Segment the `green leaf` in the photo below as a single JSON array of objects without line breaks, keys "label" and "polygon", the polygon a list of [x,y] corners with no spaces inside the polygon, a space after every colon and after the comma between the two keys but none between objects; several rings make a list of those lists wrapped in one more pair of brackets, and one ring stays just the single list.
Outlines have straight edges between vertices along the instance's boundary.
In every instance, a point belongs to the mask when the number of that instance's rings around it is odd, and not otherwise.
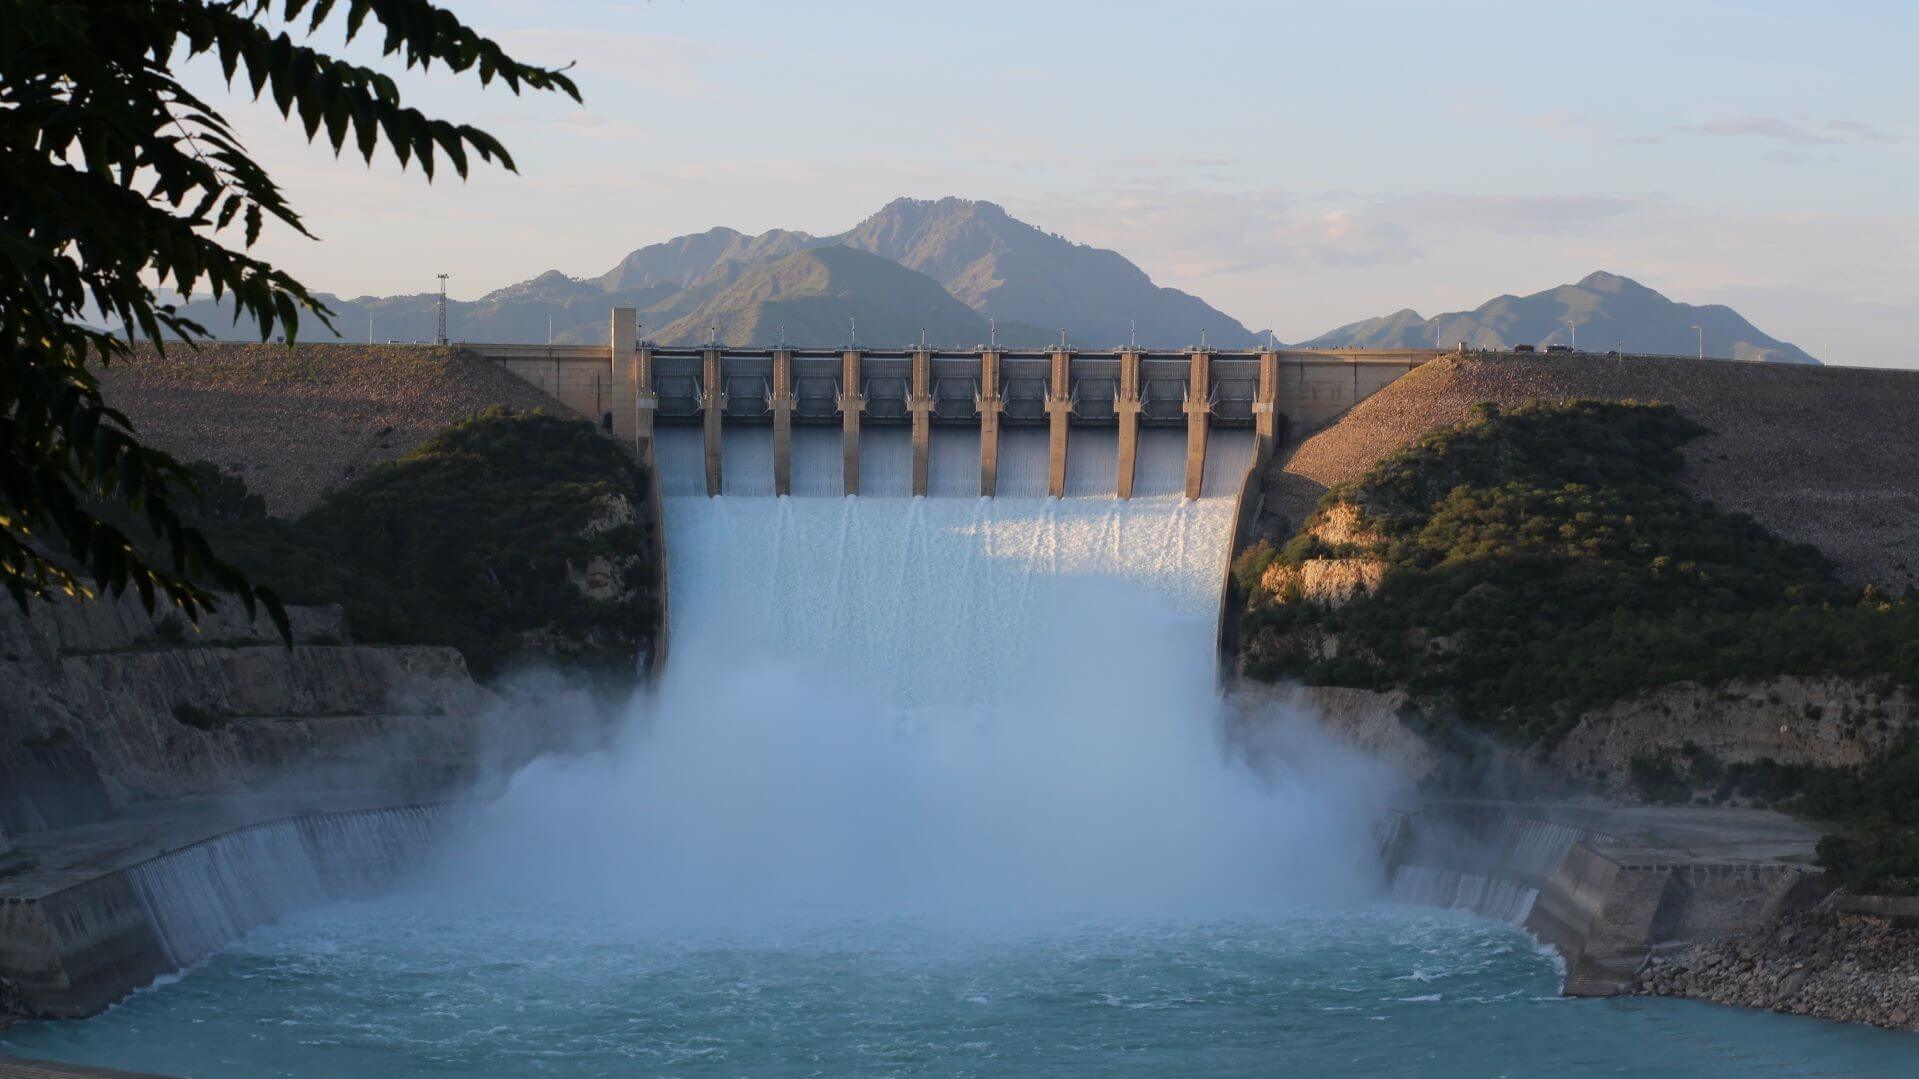
[{"label": "green leaf", "polygon": [[[340,153],[351,133],[364,160],[385,140],[405,167],[416,155],[429,180],[442,153],[466,176],[469,151],[512,167],[503,147],[481,130],[426,117],[408,106],[390,75],[294,42],[280,24],[314,35],[330,22],[344,22],[349,41],[373,18],[403,67],[442,65],[481,77],[579,95],[562,71],[523,64],[429,0],[287,0],[170,0],[121,4],[0,0],[0,146],[6,147],[7,182],[0,185],[0,555],[0,581],[17,603],[92,586],[117,591],[131,583],[149,606],[163,596],[191,616],[214,603],[207,581],[252,602],[255,586],[220,562],[198,532],[181,524],[171,498],[188,481],[171,459],[138,443],[119,414],[106,407],[89,366],[110,362],[140,336],[164,354],[169,338],[195,340],[207,331],[179,307],[156,299],[157,286],[210,293],[270,337],[276,323],[294,340],[303,309],[327,325],[330,314],[299,281],[251,254],[269,216],[305,236],[307,228],[268,173],[248,153],[218,110],[182,86],[169,71],[192,56],[210,54],[228,83],[270,100],[312,140],[323,138]],[[87,326],[102,311],[118,319],[125,339]],[[137,541],[108,521],[112,513],[139,521]],[[218,235],[238,221],[244,243],[230,248]]]}]

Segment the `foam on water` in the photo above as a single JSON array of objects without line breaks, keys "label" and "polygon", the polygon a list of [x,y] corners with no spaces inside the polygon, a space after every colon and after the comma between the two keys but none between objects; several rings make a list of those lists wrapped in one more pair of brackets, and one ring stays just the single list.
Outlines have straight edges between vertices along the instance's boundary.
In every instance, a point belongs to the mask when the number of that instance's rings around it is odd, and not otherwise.
[{"label": "foam on water", "polygon": [[[546,760],[527,769],[476,827],[478,839],[455,863],[477,889],[565,894],[569,902],[611,893],[635,922],[725,929],[808,916],[865,919],[908,914],[935,923],[1242,912],[1365,894],[1378,886],[1367,826],[1391,789],[1385,771],[1296,723],[1273,726],[1295,766],[1257,773],[1222,743],[1213,698],[1213,624],[1232,504],[1223,498],[897,498],[868,494],[856,499],[668,498],[675,653],[658,695],[638,701],[625,738],[607,755]],[[863,438],[862,487],[890,491],[911,475],[909,443]],[[1001,488],[1045,487],[1045,432],[1003,442]],[[1221,459],[1244,463],[1243,440],[1220,439]],[[1075,481],[1111,482],[1112,470],[1087,466]]]},{"label": "foam on water", "polygon": [[[1903,1075],[1910,1045],[1891,1035],[1661,1001],[1571,1005],[1555,998],[1557,974],[1520,933],[1486,920],[1378,904],[1374,824],[1391,779],[1298,721],[1274,716],[1267,772],[1252,769],[1218,737],[1211,641],[1230,504],[1182,501],[1184,440],[1178,431],[1144,431],[1134,502],[1083,497],[1111,477],[1095,457],[1069,458],[1068,499],[827,497],[841,486],[838,431],[796,430],[794,499],[742,498],[771,484],[757,433],[727,431],[727,495],[705,497],[698,437],[659,441],[672,561],[674,653],[659,691],[639,699],[611,751],[535,762],[402,893],[302,913],[214,956],[186,977],[82,1024],[24,1024],[0,1034],[0,1050],[218,1079],[267,1075],[889,1075],[1654,1074]],[[146,888],[234,913],[230,923],[170,930],[172,947],[196,955],[260,919],[219,874],[248,860],[300,895],[321,887],[279,838],[264,835],[153,869]],[[1414,875],[1401,886],[1515,918],[1528,900],[1487,883]],[[934,439],[934,491],[977,491],[977,441]],[[862,467],[863,488],[896,491],[911,457],[881,434]],[[1013,437],[1001,478],[1023,492],[1044,481],[1044,443]],[[1564,835],[1509,836],[1522,858],[1545,859]],[[1228,438],[1206,480],[1209,493],[1237,484]]]}]

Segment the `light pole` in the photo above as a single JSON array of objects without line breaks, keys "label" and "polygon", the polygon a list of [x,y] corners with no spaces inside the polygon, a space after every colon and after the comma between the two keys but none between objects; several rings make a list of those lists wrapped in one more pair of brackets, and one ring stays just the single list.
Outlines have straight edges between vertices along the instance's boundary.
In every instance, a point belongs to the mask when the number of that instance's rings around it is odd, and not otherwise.
[{"label": "light pole", "polygon": [[1703,330],[1699,325],[1691,326],[1696,332],[1698,336],[1698,358],[1704,360]]}]

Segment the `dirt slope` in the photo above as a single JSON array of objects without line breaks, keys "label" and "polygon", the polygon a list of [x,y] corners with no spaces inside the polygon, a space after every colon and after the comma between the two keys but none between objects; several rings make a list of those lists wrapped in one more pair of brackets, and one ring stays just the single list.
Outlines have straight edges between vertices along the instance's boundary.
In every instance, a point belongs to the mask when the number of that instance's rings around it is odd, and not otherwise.
[{"label": "dirt slope", "polygon": [[197,351],[174,344],[162,359],[146,349],[130,360],[113,364],[102,377],[105,400],[129,415],[141,437],[185,460],[209,459],[239,472],[276,515],[297,515],[317,501],[321,493],[373,465],[400,456],[442,428],[495,404],[568,414],[552,397],[491,364],[430,347],[305,344],[293,350],[277,344],[204,344]]},{"label": "dirt slope", "polygon": [[1819,368],[1681,359],[1608,358],[1596,356],[1516,358],[1465,355],[1436,359],[1363,401],[1327,428],[1282,452],[1268,478],[1267,514],[1296,528],[1327,486],[1360,476],[1372,463],[1434,427],[1466,419],[1472,405],[1483,400],[1511,406],[1537,399],[1598,398],[1669,402],[1712,432],[1688,445],[1685,484],[1698,496],[1752,516],[1782,536],[1816,545],[1837,563],[1846,580],[1878,583],[1896,593],[1919,582],[1919,372],[1849,368]]}]

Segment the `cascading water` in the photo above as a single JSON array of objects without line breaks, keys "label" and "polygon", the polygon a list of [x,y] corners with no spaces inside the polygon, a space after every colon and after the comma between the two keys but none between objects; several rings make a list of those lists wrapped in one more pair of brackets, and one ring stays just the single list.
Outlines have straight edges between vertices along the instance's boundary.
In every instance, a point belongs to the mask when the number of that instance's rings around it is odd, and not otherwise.
[{"label": "cascading water", "polygon": [[1414,863],[1395,866],[1391,882],[1391,895],[1396,901],[1423,906],[1462,910],[1516,925],[1524,924],[1539,894],[1539,887],[1556,868],[1574,844],[1592,836],[1591,832],[1573,826],[1501,813],[1489,834],[1459,841],[1459,849],[1448,851],[1448,862],[1474,861],[1489,867],[1487,872],[1470,872],[1456,867]]},{"label": "cascading water", "polygon": [[1421,865],[1404,865],[1397,868],[1393,877],[1391,894],[1396,901],[1421,906],[1466,911],[1514,925],[1523,925],[1539,893],[1538,889],[1516,880]]},{"label": "cascading water", "polygon": [[420,859],[437,829],[441,811],[433,807],[417,806],[329,814],[263,823],[197,843],[133,867],[126,875],[168,959],[177,967],[188,967],[243,937],[247,932],[329,899],[368,894]]},{"label": "cascading water", "polygon": [[[672,659],[658,691],[636,701],[618,744],[599,754],[544,759],[523,770],[401,893],[296,915],[216,955],[184,978],[82,1025],[28,1025],[0,1035],[0,1049],[211,1078],[263,1075],[1017,1075],[1522,1074],[1671,1069],[1704,1076],[1753,1074],[1754,1028],[1780,1019],[1704,1008],[1659,1013],[1556,1001],[1556,973],[1520,933],[1488,921],[1378,904],[1376,823],[1392,779],[1299,721],[1274,716],[1256,769],[1220,739],[1213,688],[1213,621],[1231,507],[1224,498],[1181,501],[1182,444],[1146,439],[1134,501],[1006,497],[1044,487],[1043,446],[1016,436],[1002,445],[1001,498],[977,499],[977,446],[936,434],[930,499],[882,497],[905,486],[910,447],[884,433],[863,445],[862,498],[836,498],[838,432],[796,431],[793,499],[741,497],[771,489],[750,433],[727,432],[726,497],[705,499],[697,442],[662,439],[674,618]],[[1814,1053],[1841,1074],[1896,1074],[1902,1049],[1872,1033],[1767,1025],[1765,1042],[1784,1057]],[[1071,495],[1111,483],[1091,438],[1067,479]],[[1231,490],[1236,447],[1222,439],[1207,490]],[[249,919],[178,937],[189,952]]]},{"label": "cascading water", "polygon": [[[1183,442],[1147,454],[1140,499],[669,498],[675,620],[673,666],[657,698],[640,705],[627,740],[608,756],[545,761],[525,771],[482,823],[490,856],[509,843],[523,851],[485,886],[574,879],[618,886],[649,919],[698,916],[725,921],[806,910],[864,917],[914,912],[993,919],[1146,910],[1172,915],[1364,894],[1376,877],[1365,829],[1389,789],[1385,772],[1295,726],[1274,732],[1319,766],[1258,775],[1219,742],[1212,697],[1213,629],[1231,502],[1165,495],[1166,459],[1183,460]],[[896,486],[911,447],[864,440],[863,488]],[[1001,481],[1044,484],[1045,444],[1003,443]],[[1214,449],[1229,476],[1247,447],[1222,438]],[[677,468],[684,449],[667,447],[662,471]],[[730,473],[743,485],[766,479],[742,468]]]}]

